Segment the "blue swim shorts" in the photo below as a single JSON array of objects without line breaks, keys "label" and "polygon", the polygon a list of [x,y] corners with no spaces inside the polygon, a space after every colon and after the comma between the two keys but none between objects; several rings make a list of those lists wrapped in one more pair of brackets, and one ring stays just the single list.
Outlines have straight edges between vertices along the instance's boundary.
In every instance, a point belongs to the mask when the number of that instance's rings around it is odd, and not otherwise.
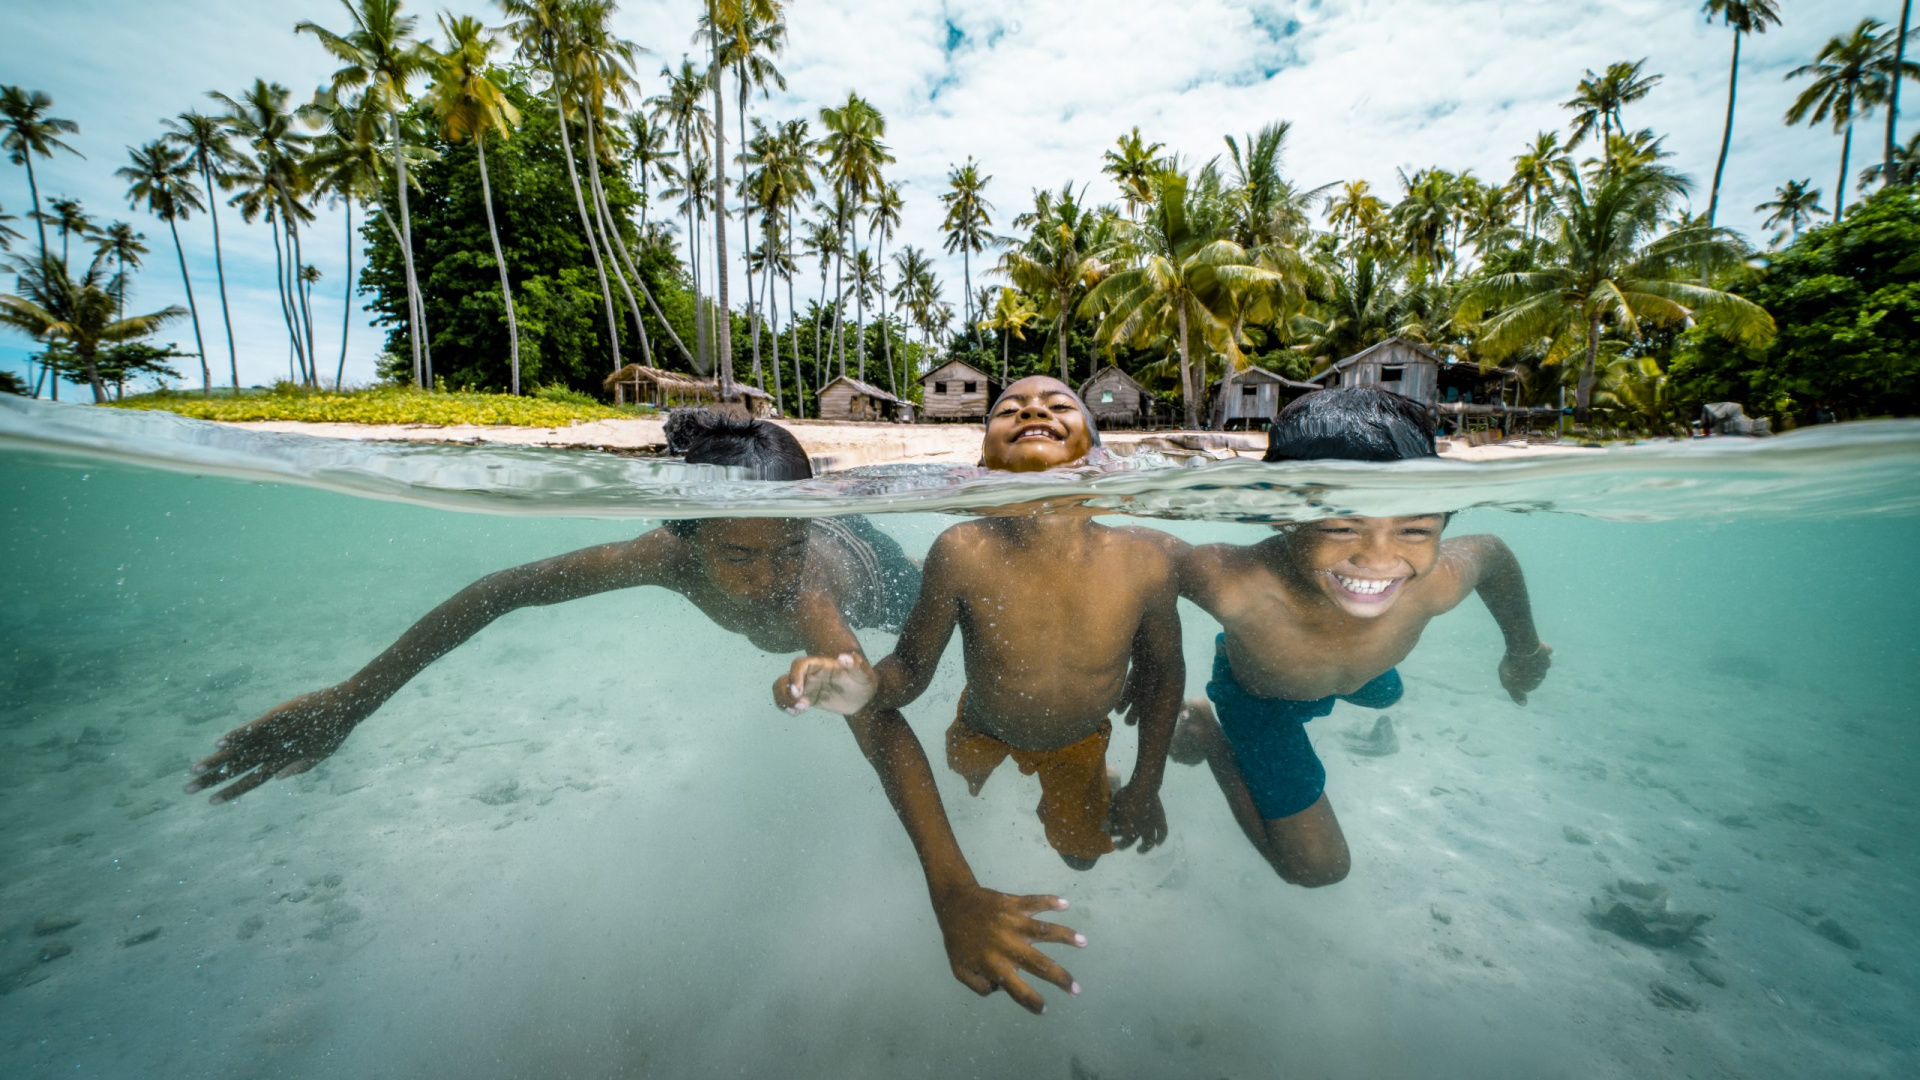
[{"label": "blue swim shorts", "polygon": [[1263,697],[1248,693],[1236,680],[1225,649],[1225,634],[1219,635],[1213,670],[1206,691],[1262,819],[1269,820],[1287,817],[1310,808],[1324,792],[1326,773],[1306,734],[1304,723],[1330,714],[1337,700],[1379,710],[1399,701],[1404,689],[1396,670],[1390,669],[1350,695],[1337,695],[1311,701]]}]

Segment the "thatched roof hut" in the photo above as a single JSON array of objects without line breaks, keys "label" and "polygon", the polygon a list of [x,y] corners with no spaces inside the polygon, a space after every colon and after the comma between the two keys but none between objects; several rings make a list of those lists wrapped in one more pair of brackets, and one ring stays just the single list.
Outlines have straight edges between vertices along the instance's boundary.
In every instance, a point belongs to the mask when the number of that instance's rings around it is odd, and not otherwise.
[{"label": "thatched roof hut", "polygon": [[[675,407],[719,404],[720,394],[717,382],[681,373],[635,364],[629,364],[604,379],[603,386],[615,395],[615,404],[650,404],[664,411]],[[736,382],[734,389],[752,416],[763,417],[773,415],[773,397],[764,391]]]}]

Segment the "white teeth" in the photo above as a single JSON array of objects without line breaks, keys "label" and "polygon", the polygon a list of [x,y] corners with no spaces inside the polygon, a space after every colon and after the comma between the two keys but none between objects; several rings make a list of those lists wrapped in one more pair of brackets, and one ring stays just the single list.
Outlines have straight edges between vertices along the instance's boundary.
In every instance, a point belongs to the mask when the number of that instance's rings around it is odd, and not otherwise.
[{"label": "white teeth", "polygon": [[1383,593],[1394,584],[1396,579],[1366,579],[1352,578],[1342,575],[1334,574],[1335,578],[1347,589],[1352,592],[1364,595],[1378,595]]}]

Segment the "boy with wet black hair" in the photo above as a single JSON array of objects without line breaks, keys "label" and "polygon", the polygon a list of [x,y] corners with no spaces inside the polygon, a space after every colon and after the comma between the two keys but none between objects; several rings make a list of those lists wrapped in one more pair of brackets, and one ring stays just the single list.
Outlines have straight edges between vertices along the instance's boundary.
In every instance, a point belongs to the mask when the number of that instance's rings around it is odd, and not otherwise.
[{"label": "boy with wet black hair", "polygon": [[[872,667],[852,656],[801,658],[774,687],[776,702],[794,712],[816,705],[834,711],[903,707],[923,694],[956,627],[961,633],[968,683],[947,736],[948,762],[977,795],[992,772],[1008,758],[1041,783],[1040,815],[1050,844],[1069,866],[1085,870],[1118,844],[1147,850],[1164,840],[1167,827],[1158,794],[1184,676],[1174,567],[1157,532],[1102,526],[1080,507],[1020,506],[951,527],[929,551],[922,591],[892,655]],[[1049,377],[1033,377],[1010,385],[990,411],[980,459],[989,470],[1032,472],[1083,464],[1097,445],[1091,417],[1069,387]],[[1133,778],[1117,792],[1110,790],[1105,766],[1111,713],[1130,687],[1142,724]],[[1050,963],[1026,969],[1066,988],[1066,974]]]},{"label": "boy with wet black hair", "polygon": [[[1188,702],[1172,755],[1184,763],[1208,762],[1244,832],[1283,880],[1309,887],[1338,883],[1350,869],[1349,849],[1324,790],[1326,776],[1303,726],[1341,701],[1377,709],[1396,703],[1403,691],[1395,666],[1411,652],[1428,621],[1478,592],[1506,638],[1499,679],[1517,705],[1545,679],[1552,651],[1536,635],[1521,567],[1503,542],[1490,534],[1440,540],[1447,514],[1391,517],[1343,517],[1279,526],[1274,537],[1250,546],[1222,544],[1190,546],[1168,537],[1178,565],[1180,592],[1222,623],[1207,699]],[[1385,461],[1433,457],[1432,421],[1425,408],[1403,396],[1371,387],[1318,390],[1283,409],[1271,428],[1267,461],[1327,459]]]}]

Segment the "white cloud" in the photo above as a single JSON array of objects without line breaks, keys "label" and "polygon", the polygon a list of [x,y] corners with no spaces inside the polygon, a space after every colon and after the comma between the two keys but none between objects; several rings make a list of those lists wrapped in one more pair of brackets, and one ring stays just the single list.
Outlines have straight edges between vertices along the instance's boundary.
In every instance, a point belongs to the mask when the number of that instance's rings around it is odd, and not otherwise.
[{"label": "white cloud", "polygon": [[[1667,133],[1675,165],[1697,181],[1696,207],[1704,208],[1724,115],[1729,38],[1688,0],[1223,0],[940,3],[935,0],[797,0],[789,5],[788,91],[752,107],[765,117],[811,116],[856,90],[884,111],[907,203],[899,239],[937,254],[950,301],[959,301],[960,260],[940,252],[938,195],[949,167],[973,155],[995,179],[989,193],[1001,224],[1029,203],[1031,188],[1075,180],[1104,200],[1116,194],[1099,173],[1100,154],[1132,125],[1196,162],[1223,152],[1222,135],[1252,132],[1271,119],[1292,120],[1287,172],[1307,185],[1364,177],[1388,194],[1397,190],[1395,170],[1435,164],[1500,179],[1534,131],[1564,126],[1563,102],[1585,69],[1643,56],[1666,80],[1627,120]],[[83,129],[76,143],[88,157],[39,163],[43,194],[77,194],[97,216],[133,220],[155,250],[139,283],[139,301],[154,307],[183,299],[164,225],[126,207],[112,174],[127,144],[155,137],[159,117],[204,104],[206,88],[238,89],[260,74],[305,92],[332,69],[315,43],[291,32],[301,17],[332,25],[344,19],[337,5],[309,0],[284,6],[220,0],[178,6],[72,0],[11,21],[5,78],[47,92]],[[1722,199],[1722,222],[1754,232],[1753,208],[1785,180],[1812,178],[1830,206],[1840,140],[1825,130],[1786,129],[1780,119],[1794,90],[1782,76],[1863,17],[1898,18],[1893,0],[1785,3],[1786,24],[1749,41],[1742,56],[1740,111]],[[227,216],[228,264],[245,381],[285,374],[286,353],[265,231]],[[621,32],[653,50],[639,65],[645,95],[659,91],[658,67],[703,50],[689,41],[699,3],[635,5],[616,16]],[[315,312],[322,358],[338,357],[343,259],[339,217],[326,211],[311,229],[308,256],[323,272]],[[209,237],[202,218],[182,225],[211,354],[224,366]],[[368,379],[379,338],[355,305],[348,378]],[[9,166],[0,176],[0,201],[14,214],[27,207],[23,171]],[[1881,126],[1875,119],[1855,132],[1855,170],[1878,156]],[[0,356],[17,360],[25,343],[17,335],[0,341]],[[452,7],[498,21],[497,10],[465,1]],[[431,30],[431,8],[414,8]]]}]

